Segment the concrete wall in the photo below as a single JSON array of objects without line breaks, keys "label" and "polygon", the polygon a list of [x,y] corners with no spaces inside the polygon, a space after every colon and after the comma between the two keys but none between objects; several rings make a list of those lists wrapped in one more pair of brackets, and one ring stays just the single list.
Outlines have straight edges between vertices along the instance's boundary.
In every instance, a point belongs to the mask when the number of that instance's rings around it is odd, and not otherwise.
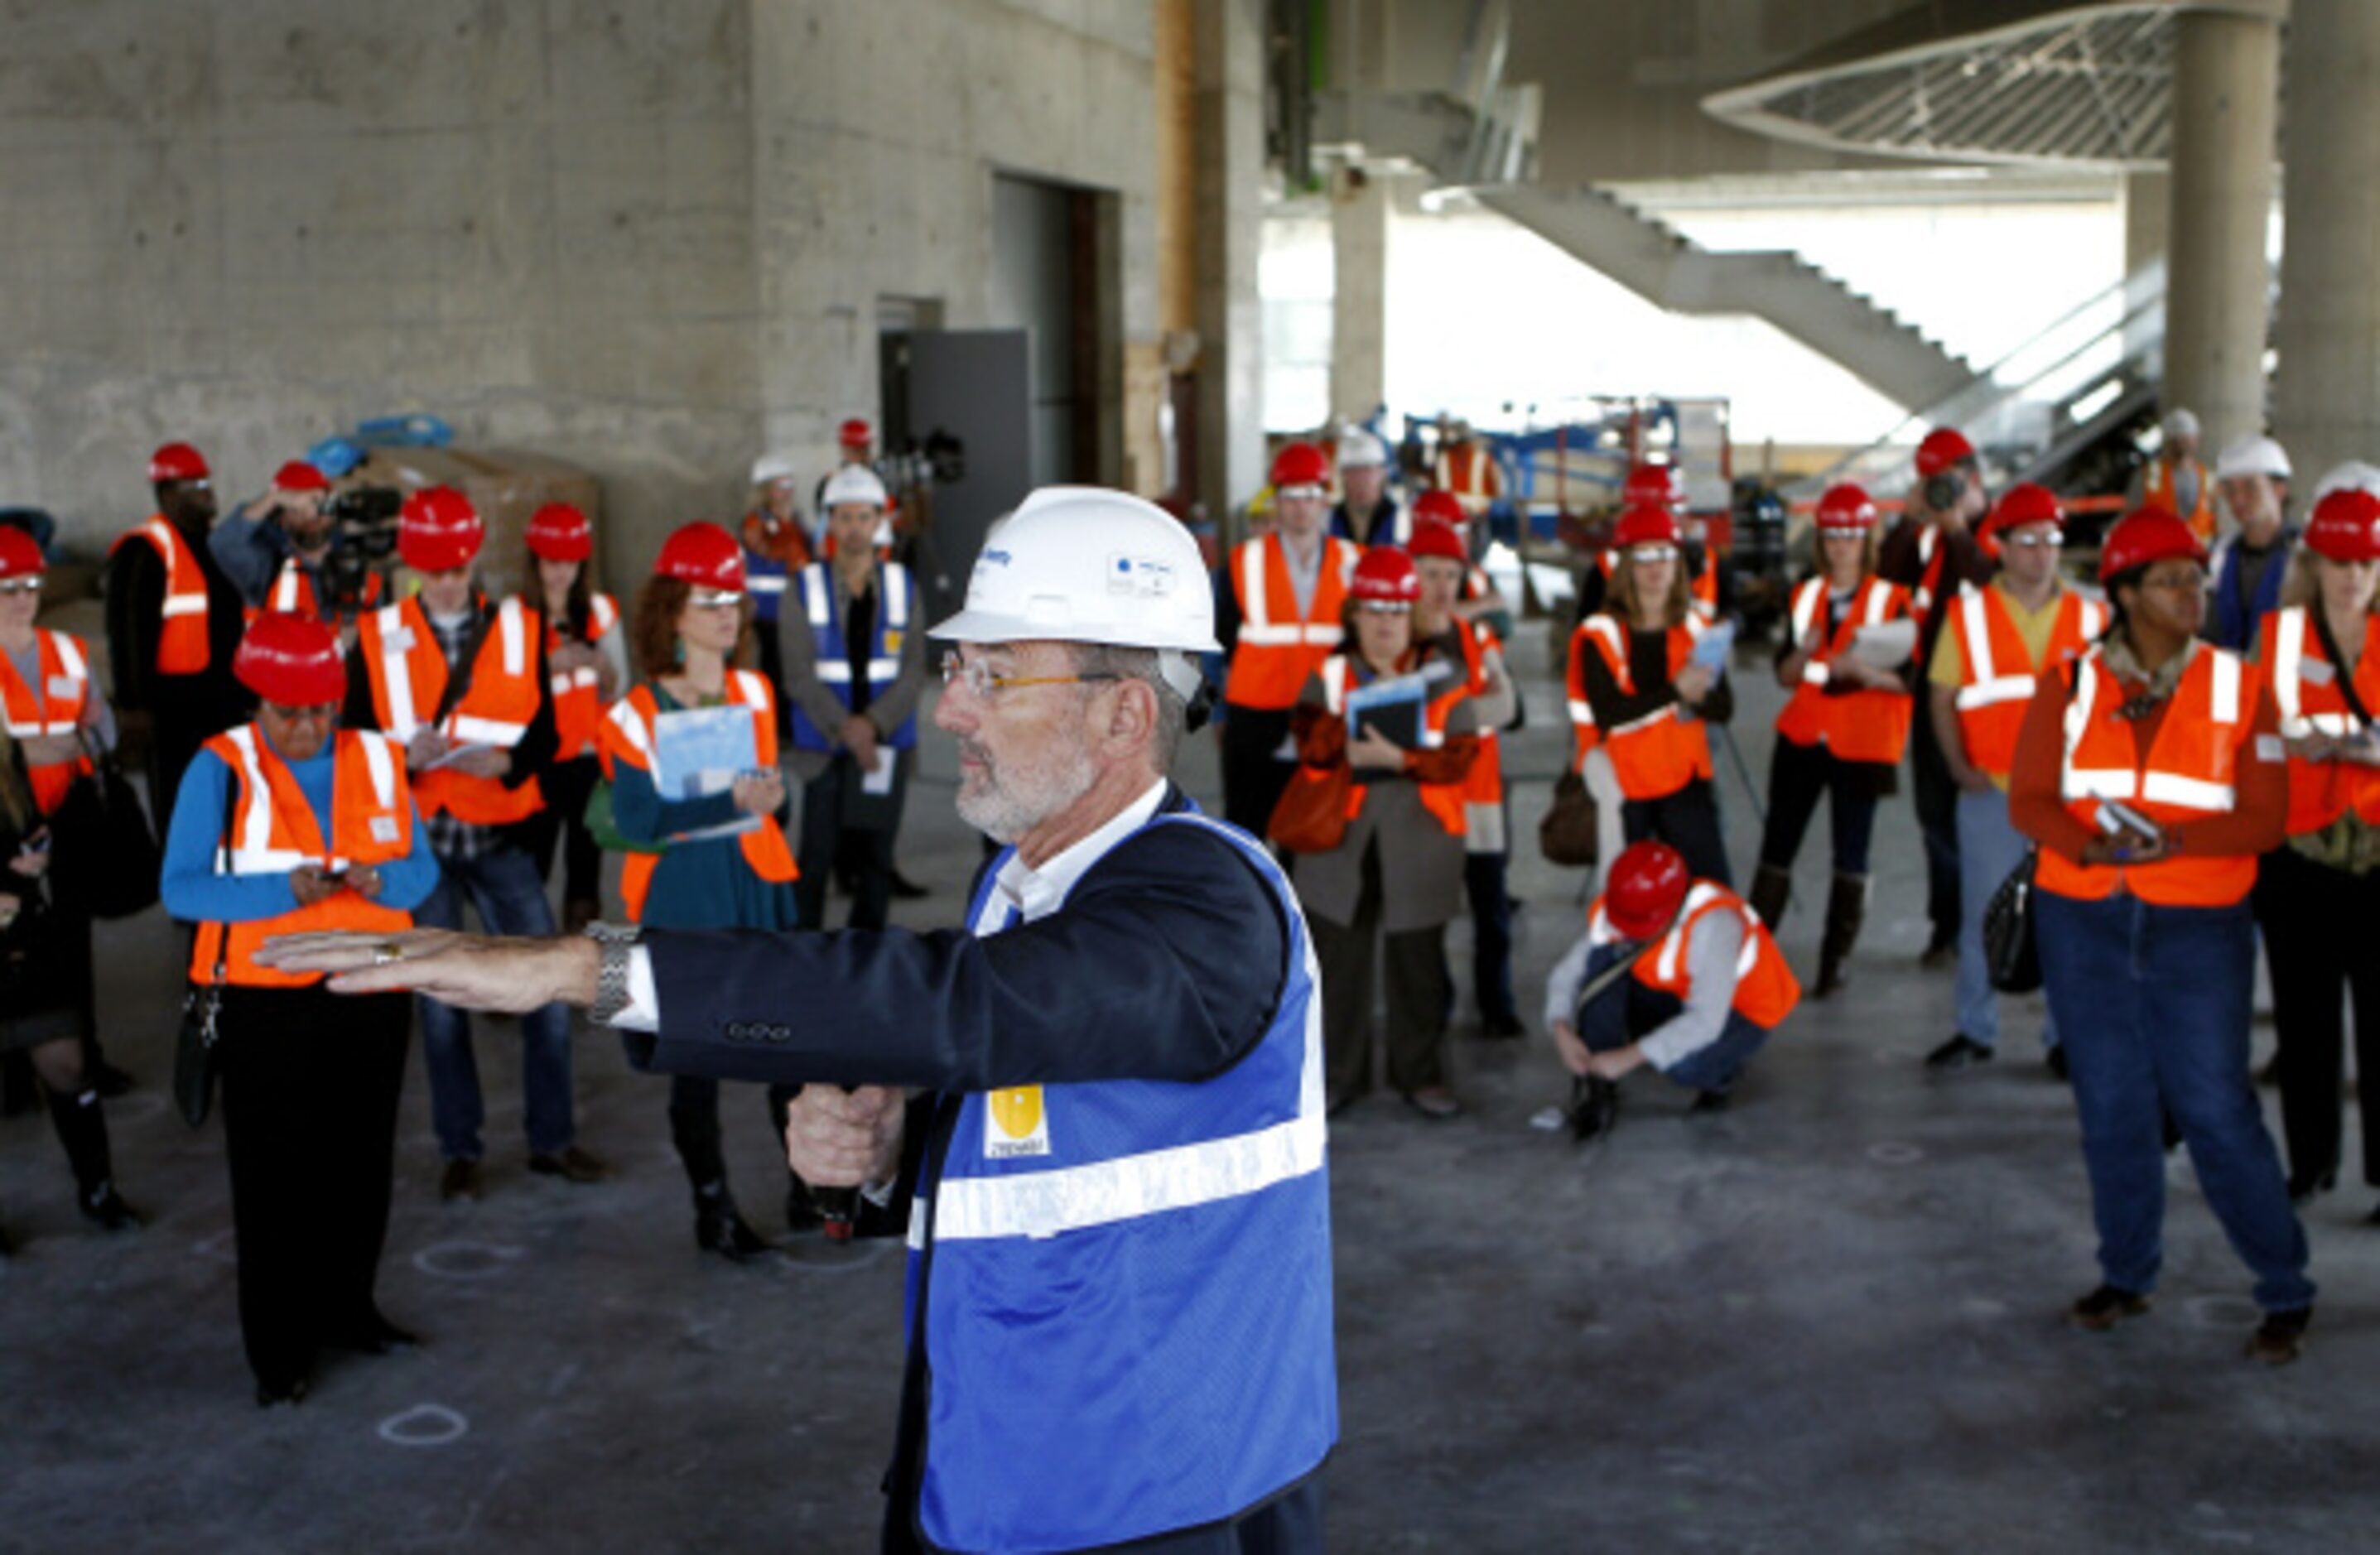
[{"label": "concrete wall", "polygon": [[1149,6],[989,0],[654,0],[639,5],[430,0],[384,8],[328,0],[249,0],[237,7],[113,0],[0,10],[0,499],[50,505],[74,543],[91,549],[147,510],[141,460],[158,440],[186,436],[207,449],[227,494],[253,491],[280,459],[361,416],[421,408],[448,418],[464,443],[528,445],[586,465],[605,483],[615,581],[631,582],[668,527],[739,511],[748,461],[769,443],[829,460],[833,420],[875,407],[874,298],[886,293],[941,298],[952,327],[985,323],[990,183],[995,167],[1122,190],[1125,336],[1153,336]]}]

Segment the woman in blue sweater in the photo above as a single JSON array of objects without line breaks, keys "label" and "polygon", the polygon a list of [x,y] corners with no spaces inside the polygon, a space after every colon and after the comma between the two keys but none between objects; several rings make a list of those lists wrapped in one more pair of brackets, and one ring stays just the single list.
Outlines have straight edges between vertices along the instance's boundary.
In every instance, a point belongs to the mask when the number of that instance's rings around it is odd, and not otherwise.
[{"label": "woman in blue sweater", "polygon": [[236,679],[262,700],[255,720],[209,739],[183,775],[168,832],[161,893],[171,915],[197,924],[189,977],[218,998],[216,1054],[230,1170],[242,1331],[261,1406],[302,1401],[318,1352],[327,1346],[376,1355],[417,1341],[381,1314],[372,1292],[388,1219],[394,1136],[412,1000],[401,993],[340,999],[314,974],[282,973],[253,959],[266,937],[317,929],[401,931],[435,884],[438,871],[410,796],[403,747],[382,734],[336,728],[347,685],[337,637],[311,616],[269,612],[250,626],[233,662]]},{"label": "woman in blue sweater", "polygon": [[[764,675],[732,664],[746,647],[750,617],[741,547],[724,528],[696,522],[670,536],[632,610],[631,645],[645,680],[614,704],[602,725],[600,750],[613,781],[613,819],[622,839],[643,847],[625,860],[621,887],[630,917],[640,924],[684,929],[790,929],[797,926],[795,863],[776,817],[787,796],[778,760],[774,689]],[[698,1246],[739,1262],[767,1247],[741,1217],[727,1187],[716,1080],[676,1075],[671,1086],[671,1131],[693,1190]],[[817,1222],[806,1189],[795,1181],[787,1211],[796,1229]],[[771,1092],[771,1116],[781,1136],[787,1089]]]}]

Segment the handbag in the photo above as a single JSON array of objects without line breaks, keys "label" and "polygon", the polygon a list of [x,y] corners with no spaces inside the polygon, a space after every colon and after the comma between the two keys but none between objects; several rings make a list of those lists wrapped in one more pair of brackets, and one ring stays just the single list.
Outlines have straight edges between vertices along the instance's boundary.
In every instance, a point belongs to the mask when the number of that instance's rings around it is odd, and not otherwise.
[{"label": "handbag", "polygon": [[1575,767],[1565,770],[1554,784],[1552,800],[1538,827],[1539,850],[1548,862],[1564,867],[1591,867],[1599,861],[1599,806]]},{"label": "handbag", "polygon": [[[186,990],[176,1042],[173,1088],[177,1107],[186,1123],[194,1129],[203,1124],[210,1114],[215,1080],[219,1023],[229,935],[226,929],[219,933],[217,952],[210,978],[205,985],[193,984]],[[226,782],[222,847],[227,848],[232,832],[238,785]]]},{"label": "handbag", "polygon": [[613,782],[608,778],[598,782],[591,787],[582,818],[589,833],[601,849],[620,853],[660,855],[667,850],[663,842],[629,839],[619,829],[614,813]]},{"label": "handbag", "polygon": [[142,912],[158,902],[162,858],[156,837],[141,801],[111,752],[92,747],[87,733],[80,734],[92,771],[77,779],[49,820],[54,855],[49,881],[57,906],[70,914],[115,921]]},{"label": "handbag", "polygon": [[1301,764],[1289,782],[1267,825],[1267,836],[1286,851],[1294,854],[1325,854],[1341,846],[1346,835],[1353,769],[1342,759],[1324,769]]},{"label": "handbag", "polygon": [[2033,905],[2037,849],[2029,849],[2024,858],[1995,890],[1985,908],[1982,929],[1988,978],[1993,987],[2003,993],[2022,994],[2037,990],[2043,984]]}]

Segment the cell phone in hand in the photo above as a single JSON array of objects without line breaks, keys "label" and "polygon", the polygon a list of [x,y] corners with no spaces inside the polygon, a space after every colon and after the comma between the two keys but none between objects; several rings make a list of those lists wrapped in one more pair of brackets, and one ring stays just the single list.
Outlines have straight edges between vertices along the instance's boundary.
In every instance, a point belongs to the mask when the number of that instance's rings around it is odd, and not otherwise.
[{"label": "cell phone in hand", "polygon": [[2154,820],[2119,800],[2102,799],[2098,812],[2098,823],[2102,831],[2112,837],[2129,831],[2155,842],[2161,842],[2163,837],[2162,828]]}]

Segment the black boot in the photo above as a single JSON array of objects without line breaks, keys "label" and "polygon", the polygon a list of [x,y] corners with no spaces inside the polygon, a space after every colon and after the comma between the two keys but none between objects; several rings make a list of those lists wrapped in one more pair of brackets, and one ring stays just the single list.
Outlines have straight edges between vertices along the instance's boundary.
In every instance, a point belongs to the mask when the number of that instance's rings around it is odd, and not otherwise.
[{"label": "black boot", "polygon": [[78,1184],[78,1203],[84,1216],[110,1232],[139,1225],[141,1219],[117,1193],[113,1184],[110,1144],[98,1091],[85,1090],[76,1096],[52,1094],[49,1102],[53,1122]]},{"label": "black boot", "polygon": [[1608,1132],[1616,1121],[1619,1105],[1619,1087],[1616,1082],[1597,1076],[1586,1076],[1574,1081],[1572,1101],[1568,1121],[1574,1139],[1584,1141]]},{"label": "black boot", "polygon": [[18,1116],[35,1110],[38,1097],[30,1054],[21,1051],[0,1056],[0,1118]]},{"label": "black boot", "polygon": [[1780,926],[1783,916],[1790,903],[1791,878],[1790,870],[1765,863],[1758,865],[1747,900],[1748,904],[1772,933]]},{"label": "black boot", "polygon": [[1843,967],[1863,927],[1868,890],[1868,876],[1838,873],[1834,877],[1828,899],[1822,941],[1819,976],[1812,992],[1814,998],[1827,998],[1845,986]]},{"label": "black boot", "polygon": [[723,1179],[697,1184],[694,1191],[697,1220],[696,1233],[698,1248],[718,1254],[733,1262],[740,1263],[768,1249],[768,1245],[743,1221]]}]

